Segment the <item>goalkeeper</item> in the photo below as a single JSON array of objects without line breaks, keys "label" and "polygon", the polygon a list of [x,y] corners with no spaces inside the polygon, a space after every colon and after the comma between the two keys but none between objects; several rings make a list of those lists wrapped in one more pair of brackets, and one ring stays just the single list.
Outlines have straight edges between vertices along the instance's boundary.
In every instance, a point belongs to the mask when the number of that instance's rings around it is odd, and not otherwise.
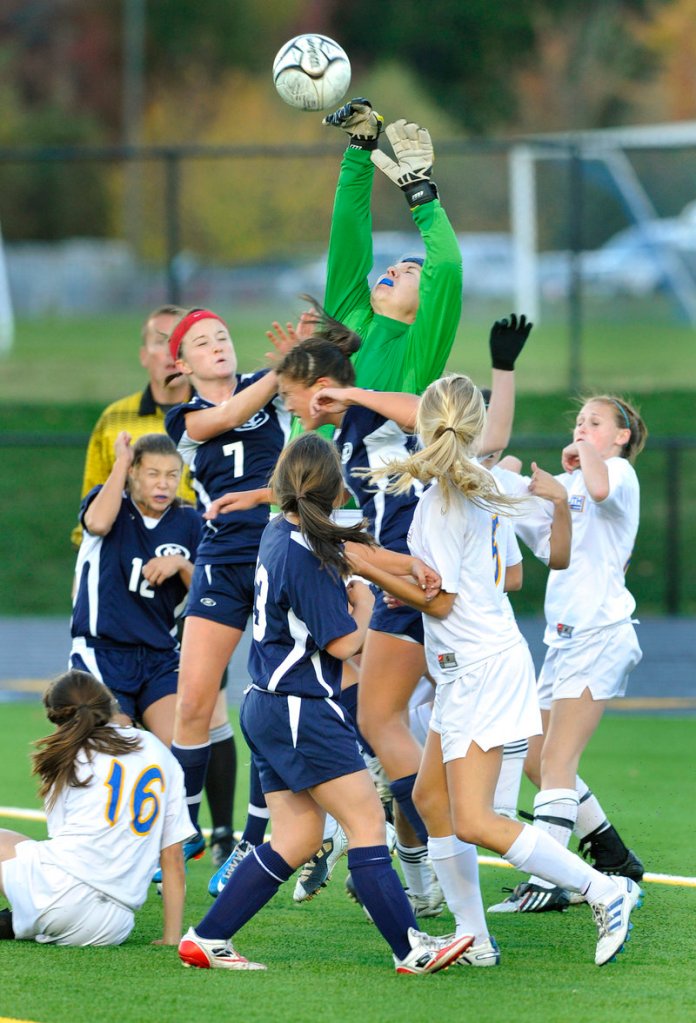
[{"label": "goalkeeper", "polygon": [[[428,131],[402,119],[387,126],[385,134],[393,149],[394,159],[377,148],[384,121],[366,99],[353,99],[323,121],[347,132],[350,141],[343,157],[333,209],[324,306],[328,312],[361,336],[364,342],[354,359],[358,387],[420,393],[442,373],[452,348],[461,313],[462,289],[461,255],[456,236],[444,210],[431,177],[434,152]],[[375,165],[403,191],[425,248],[425,258],[409,254],[385,271],[371,290],[366,279],[373,265],[372,241],[371,196]]]}]

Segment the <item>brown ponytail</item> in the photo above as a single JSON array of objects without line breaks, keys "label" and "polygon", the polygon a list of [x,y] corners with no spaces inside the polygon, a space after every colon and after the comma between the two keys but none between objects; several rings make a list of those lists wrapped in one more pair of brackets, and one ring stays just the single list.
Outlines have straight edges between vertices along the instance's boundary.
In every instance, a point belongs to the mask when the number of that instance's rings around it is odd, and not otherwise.
[{"label": "brown ponytail", "polygon": [[77,670],[70,670],[52,682],[42,698],[48,719],[57,726],[56,731],[51,735],[36,741],[37,752],[32,755],[33,771],[40,779],[39,794],[52,807],[64,787],[86,787],[92,779],[78,781],[75,759],[82,749],[89,756],[93,751],[115,756],[127,754],[141,748],[141,741],[136,737],[123,736],[111,726],[111,718],[119,708],[109,688],[88,673]]}]

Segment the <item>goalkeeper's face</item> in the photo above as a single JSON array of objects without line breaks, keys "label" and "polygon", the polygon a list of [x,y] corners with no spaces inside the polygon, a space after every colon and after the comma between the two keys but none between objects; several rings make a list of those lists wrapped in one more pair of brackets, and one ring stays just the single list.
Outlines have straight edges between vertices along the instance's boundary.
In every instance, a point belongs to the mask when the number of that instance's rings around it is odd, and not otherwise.
[{"label": "goalkeeper's face", "polygon": [[375,313],[409,324],[414,323],[419,305],[419,290],[422,268],[417,262],[401,262],[387,268],[386,272],[380,276],[371,293],[371,304]]}]

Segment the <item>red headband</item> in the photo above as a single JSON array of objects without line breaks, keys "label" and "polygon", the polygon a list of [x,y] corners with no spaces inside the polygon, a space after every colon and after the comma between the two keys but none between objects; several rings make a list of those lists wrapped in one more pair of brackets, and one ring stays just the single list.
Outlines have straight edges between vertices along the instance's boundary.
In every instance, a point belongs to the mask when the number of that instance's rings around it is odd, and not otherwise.
[{"label": "red headband", "polygon": [[204,309],[197,309],[190,312],[183,317],[176,326],[170,335],[168,343],[170,352],[173,360],[177,360],[180,346],[184,336],[192,325],[204,319],[214,319],[218,321],[227,329],[227,325],[221,317],[212,311]]}]

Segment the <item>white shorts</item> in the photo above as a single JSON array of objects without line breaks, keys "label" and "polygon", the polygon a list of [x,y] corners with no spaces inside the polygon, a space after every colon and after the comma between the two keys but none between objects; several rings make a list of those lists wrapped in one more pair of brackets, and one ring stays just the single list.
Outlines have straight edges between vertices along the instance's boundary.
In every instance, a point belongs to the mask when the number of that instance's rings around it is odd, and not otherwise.
[{"label": "white shorts", "polygon": [[607,700],[625,695],[629,673],[640,662],[642,655],[634,626],[629,620],[615,625],[600,629],[570,641],[567,646],[553,646],[548,649],[537,683],[539,703],[543,710],[548,710],[555,699],[578,699],[588,688],[594,700]]},{"label": "white shorts", "polygon": [[431,729],[440,734],[444,762],[465,757],[472,741],[485,751],[525,737],[541,734],[541,720],[535,689],[533,664],[526,641],[521,642],[474,665],[452,683],[438,683],[430,724]]},{"label": "white shorts", "polygon": [[32,839],[17,844],[15,858],[0,863],[1,885],[11,904],[13,928],[17,939],[74,946],[118,945],[127,939],[134,926],[134,914],[130,909],[68,874],[54,864],[43,860],[44,843]]}]

